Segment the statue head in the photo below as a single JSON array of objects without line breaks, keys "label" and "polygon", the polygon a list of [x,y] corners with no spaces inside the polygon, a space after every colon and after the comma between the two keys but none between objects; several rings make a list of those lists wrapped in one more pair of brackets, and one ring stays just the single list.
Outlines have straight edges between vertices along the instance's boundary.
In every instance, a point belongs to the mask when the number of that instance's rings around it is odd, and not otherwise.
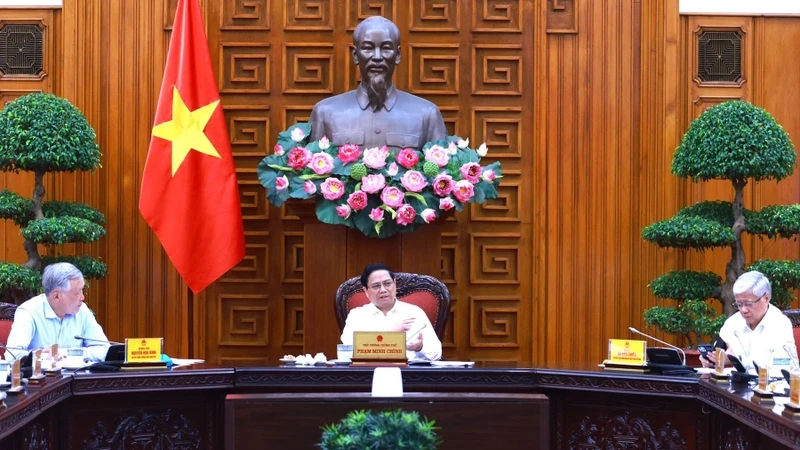
[{"label": "statue head", "polygon": [[354,64],[359,66],[362,79],[361,83],[365,88],[373,108],[377,111],[382,108],[386,100],[388,90],[392,85],[392,78],[395,67],[400,63],[400,33],[398,27],[388,19],[378,16],[372,16],[361,22],[354,30],[352,56]]}]

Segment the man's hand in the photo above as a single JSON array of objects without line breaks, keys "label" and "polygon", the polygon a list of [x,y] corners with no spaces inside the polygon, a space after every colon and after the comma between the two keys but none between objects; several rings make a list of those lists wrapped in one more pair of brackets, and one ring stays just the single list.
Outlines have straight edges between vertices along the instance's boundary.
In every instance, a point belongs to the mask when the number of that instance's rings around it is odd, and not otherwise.
[{"label": "man's hand", "polygon": [[407,350],[418,352],[422,350],[423,343],[422,342],[422,333],[417,333],[416,337],[412,338],[407,344]]},{"label": "man's hand", "polygon": [[416,320],[413,318],[407,318],[395,323],[395,324],[391,331],[399,331],[406,332],[410,330]]}]

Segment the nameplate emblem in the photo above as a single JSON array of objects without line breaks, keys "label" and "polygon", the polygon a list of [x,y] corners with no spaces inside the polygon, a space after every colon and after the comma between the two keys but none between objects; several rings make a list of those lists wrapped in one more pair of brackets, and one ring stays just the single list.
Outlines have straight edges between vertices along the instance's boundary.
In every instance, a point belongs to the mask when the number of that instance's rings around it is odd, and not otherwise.
[{"label": "nameplate emblem", "polygon": [[609,339],[608,344],[608,362],[612,364],[639,365],[644,365],[646,360],[646,342],[642,340]]},{"label": "nameplate emblem", "polygon": [[126,352],[126,356],[125,363],[161,362],[161,356],[163,352],[163,338],[125,338]]},{"label": "nameplate emblem", "polygon": [[353,353],[352,362],[365,361],[406,361],[406,332],[381,332],[355,331],[353,338]]}]

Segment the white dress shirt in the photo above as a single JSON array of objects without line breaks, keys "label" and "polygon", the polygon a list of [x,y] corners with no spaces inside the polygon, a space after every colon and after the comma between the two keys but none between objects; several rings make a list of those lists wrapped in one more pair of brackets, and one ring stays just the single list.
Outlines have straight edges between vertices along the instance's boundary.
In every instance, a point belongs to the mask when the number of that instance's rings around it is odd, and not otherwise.
[{"label": "white dress shirt", "polygon": [[[25,302],[17,307],[12,327],[7,342],[7,348],[25,348],[29,350],[45,348],[58,343],[59,348],[82,347],[87,347],[87,354],[93,361],[101,361],[105,358],[109,344],[81,340],[74,337],[78,335],[91,339],[107,341],[106,336],[89,308],[83,303],[76,315],[66,315],[63,319],[59,319],[47,300],[44,293]],[[7,349],[5,353],[5,359],[10,360],[14,359]],[[12,351],[17,357],[21,356],[20,351]]]},{"label": "white dress shirt", "polygon": [[341,336],[341,342],[346,345],[353,345],[353,331],[389,331],[399,322],[407,318],[415,318],[414,323],[406,334],[408,339],[415,337],[413,333],[425,324],[425,328],[421,331],[423,347],[420,352],[408,351],[408,359],[420,359],[437,360],[441,358],[442,352],[442,345],[433,328],[432,324],[423,310],[414,305],[397,300],[391,310],[386,315],[371,303],[353,309],[349,312],[344,329]]},{"label": "white dress shirt", "polygon": [[[728,350],[739,357],[748,371],[754,370],[753,361],[761,367],[770,367],[769,376],[774,377],[782,376],[780,370],[795,367],[796,350],[794,337],[791,322],[778,308],[770,304],[764,316],[755,329],[751,329],[739,312],[728,318],[721,329],[719,335],[728,344]],[[726,366],[730,365],[726,361]]]}]

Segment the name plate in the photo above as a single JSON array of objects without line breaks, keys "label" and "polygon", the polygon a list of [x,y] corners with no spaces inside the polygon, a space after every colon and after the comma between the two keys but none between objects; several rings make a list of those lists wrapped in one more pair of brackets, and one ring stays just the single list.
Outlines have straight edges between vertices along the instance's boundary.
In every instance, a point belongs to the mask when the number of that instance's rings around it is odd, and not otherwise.
[{"label": "name plate", "polygon": [[637,365],[645,365],[646,359],[646,342],[642,340],[609,339],[608,344],[608,362],[614,364]]},{"label": "name plate", "polygon": [[400,360],[406,361],[406,332],[381,332],[355,331],[353,338],[353,353],[352,360],[367,360],[376,361],[391,360],[395,361]]},{"label": "name plate", "polygon": [[163,338],[125,338],[126,354],[125,363],[161,362],[161,356],[163,352]]}]

